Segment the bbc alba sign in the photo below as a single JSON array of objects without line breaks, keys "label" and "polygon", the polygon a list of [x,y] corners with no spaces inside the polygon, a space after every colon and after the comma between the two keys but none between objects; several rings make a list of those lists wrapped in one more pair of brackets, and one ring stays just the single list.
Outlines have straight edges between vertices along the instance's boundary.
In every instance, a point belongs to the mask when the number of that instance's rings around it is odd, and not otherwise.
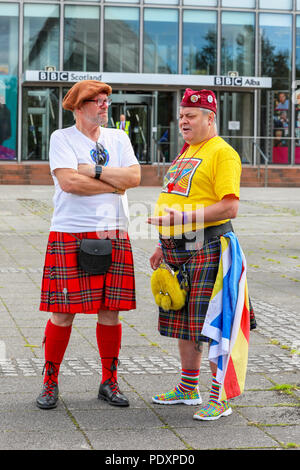
[{"label": "bbc alba sign", "polygon": [[261,83],[263,83],[265,88],[266,86],[266,80],[270,80],[270,79],[262,77],[240,77],[220,76],[216,76],[214,79],[214,85],[217,86],[224,86],[245,87],[249,87],[262,88]]},{"label": "bbc alba sign", "polygon": [[114,73],[104,72],[60,71],[47,70],[45,71],[25,71],[23,82],[37,82],[47,84],[75,83],[84,80],[96,80],[105,82],[114,85],[118,84],[123,85],[152,85],[153,87],[161,85],[172,87],[173,86],[184,88],[189,87],[237,88],[252,89],[272,88],[272,79],[267,77],[251,77],[229,76],[191,75],[167,74],[156,74]]}]

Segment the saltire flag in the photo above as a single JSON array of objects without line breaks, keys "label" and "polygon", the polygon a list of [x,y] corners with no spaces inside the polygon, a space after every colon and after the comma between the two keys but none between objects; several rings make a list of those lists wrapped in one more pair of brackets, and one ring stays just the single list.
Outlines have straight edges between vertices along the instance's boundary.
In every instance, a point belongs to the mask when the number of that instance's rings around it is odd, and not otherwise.
[{"label": "saltire flag", "polygon": [[209,350],[209,360],[217,364],[217,372],[216,379],[221,385],[219,395],[219,400],[225,400],[238,396],[243,393],[245,383],[248,359],[250,324],[250,310],[246,271],[246,260],[237,238],[233,232],[229,232],[220,237],[221,245],[220,262],[217,276],[203,327],[202,334],[212,339]]}]

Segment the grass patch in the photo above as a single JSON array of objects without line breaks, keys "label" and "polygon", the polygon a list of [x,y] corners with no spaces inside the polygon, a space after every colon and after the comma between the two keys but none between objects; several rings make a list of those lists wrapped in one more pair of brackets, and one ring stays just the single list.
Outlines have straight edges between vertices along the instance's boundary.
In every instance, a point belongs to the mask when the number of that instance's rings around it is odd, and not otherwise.
[{"label": "grass patch", "polygon": [[272,391],[276,391],[289,395],[293,395],[293,392],[298,390],[298,389],[297,385],[293,384],[278,384],[273,387],[269,389]]},{"label": "grass patch", "polygon": [[274,345],[278,345],[281,343],[279,341],[275,339],[272,339],[271,338],[270,343]]},{"label": "grass patch", "polygon": [[285,444],[285,448],[300,448],[298,447],[300,446],[295,443],[290,442],[290,443]]}]

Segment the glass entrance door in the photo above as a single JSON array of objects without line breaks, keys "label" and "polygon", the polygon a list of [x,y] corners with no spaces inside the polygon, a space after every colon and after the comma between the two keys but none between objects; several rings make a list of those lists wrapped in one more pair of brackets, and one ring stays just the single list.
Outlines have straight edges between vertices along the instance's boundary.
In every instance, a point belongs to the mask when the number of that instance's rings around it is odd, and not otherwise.
[{"label": "glass entrance door", "polygon": [[22,147],[22,160],[38,160],[47,161],[48,157],[50,136],[53,131],[58,128],[58,89],[52,89],[24,88],[23,93],[23,112]]},{"label": "glass entrance door", "polygon": [[254,93],[234,92],[220,92],[219,104],[219,135],[223,137],[240,155],[242,163],[253,163],[253,146],[254,124]]},{"label": "glass entrance door", "polygon": [[142,95],[116,94],[112,96],[112,103],[109,114],[108,127],[111,127],[121,129],[128,134],[130,139],[136,156],[140,163],[151,163],[151,127],[152,95]]}]

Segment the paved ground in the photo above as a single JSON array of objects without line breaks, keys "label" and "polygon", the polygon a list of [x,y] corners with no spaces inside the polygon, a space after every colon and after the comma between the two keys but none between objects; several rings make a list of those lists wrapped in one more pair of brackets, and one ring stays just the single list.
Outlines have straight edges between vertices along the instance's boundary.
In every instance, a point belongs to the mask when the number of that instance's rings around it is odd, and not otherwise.
[{"label": "paved ground", "polygon": [[[43,354],[41,342],[48,315],[38,311],[40,282],[51,213],[52,187],[0,186],[0,449],[53,449],[72,450],[89,449],[122,450],[183,451],[195,449],[300,449],[300,339],[299,330],[300,292],[300,189],[242,188],[239,216],[234,225],[248,261],[248,283],[259,326],[252,334],[245,394],[232,400],[233,414],[216,422],[200,422],[192,419],[195,408],[185,406],[167,407],[151,404],[151,395],[172,388],[179,378],[180,366],[176,340],[161,337],[157,331],[157,312],[150,290],[151,271],[148,261],[156,242],[144,221],[159,194],[159,188],[139,188],[129,191],[132,220],[132,233],[135,262],[138,303],[137,310],[122,314],[123,336],[119,374],[121,388],[131,400],[130,408],[119,410],[97,400],[100,368],[95,333],[96,320],[94,316],[77,316],[66,356],[61,369],[59,406],[54,410],[43,411],[36,408],[35,399],[39,392],[42,380]],[[210,378],[206,353],[200,379],[200,389],[205,402],[210,386]]]}]

